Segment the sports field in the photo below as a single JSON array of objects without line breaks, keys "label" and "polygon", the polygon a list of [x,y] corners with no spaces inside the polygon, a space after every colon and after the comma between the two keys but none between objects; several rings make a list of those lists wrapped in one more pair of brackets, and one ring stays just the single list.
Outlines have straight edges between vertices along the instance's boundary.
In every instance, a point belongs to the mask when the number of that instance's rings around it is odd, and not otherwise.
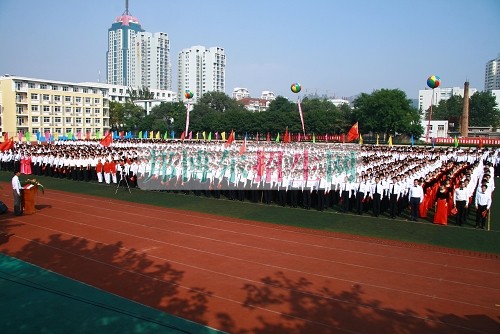
[{"label": "sports field", "polygon": [[[48,178],[40,178],[47,190],[38,196],[36,215],[16,217],[10,214],[0,216],[0,251],[9,257],[0,258],[4,299],[14,301],[2,307],[2,319],[11,333],[32,333],[34,326],[58,333],[77,332],[158,333],[183,332],[200,333],[218,330],[233,333],[386,333],[390,332],[415,333],[496,333],[499,325],[500,262],[498,198],[491,216],[491,231],[477,230],[471,227],[435,226],[429,223],[341,214],[335,211],[320,212],[160,192],[119,189],[115,196],[115,187]],[[11,207],[10,174],[1,172],[2,200]],[[66,313],[71,321],[58,321],[53,315]]]}]

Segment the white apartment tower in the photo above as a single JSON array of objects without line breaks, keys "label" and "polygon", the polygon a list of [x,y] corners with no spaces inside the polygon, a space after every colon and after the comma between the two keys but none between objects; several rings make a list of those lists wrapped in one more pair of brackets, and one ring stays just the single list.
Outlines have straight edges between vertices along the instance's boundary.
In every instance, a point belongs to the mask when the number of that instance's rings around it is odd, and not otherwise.
[{"label": "white apartment tower", "polygon": [[[437,106],[442,100],[447,100],[453,96],[459,96],[464,97],[464,87],[439,87],[434,89],[429,89],[419,90],[418,110],[424,113],[430,108],[432,100],[432,105]],[[469,96],[471,96],[477,92],[476,88],[469,88]]]},{"label": "white apartment tower", "polygon": [[225,92],[225,72],[226,60],[223,48],[217,47],[206,48],[202,46],[194,46],[188,49],[184,49],[179,53],[178,62],[178,97],[185,100],[184,92],[188,89],[194,93],[194,101],[201,97],[204,93],[212,91]]},{"label": "white apartment tower", "polygon": [[148,87],[149,89],[170,90],[172,86],[171,77],[170,46],[168,35],[162,32],[153,33],[147,32],[138,32],[133,39],[135,43],[136,47],[132,53],[132,57],[135,58],[135,82],[134,87]]},{"label": "white apartment tower", "polygon": [[156,33],[151,33],[143,30],[137,18],[130,15],[128,9],[128,1],[126,1],[126,10],[121,16],[117,17],[115,21],[108,30],[107,75],[107,84],[120,85],[136,88],[146,87],[150,89],[154,89],[171,90],[171,82],[170,44],[167,34],[162,32]]},{"label": "white apartment tower", "polygon": [[485,85],[484,90],[486,91],[499,90],[500,88],[500,54],[498,54],[497,58],[489,61],[486,63],[485,74]]}]

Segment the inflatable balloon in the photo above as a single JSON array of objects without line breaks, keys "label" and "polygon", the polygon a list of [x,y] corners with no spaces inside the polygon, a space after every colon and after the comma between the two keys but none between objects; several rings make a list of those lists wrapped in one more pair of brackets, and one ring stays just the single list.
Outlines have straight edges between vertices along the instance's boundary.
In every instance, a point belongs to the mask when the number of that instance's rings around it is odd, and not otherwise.
[{"label": "inflatable balloon", "polygon": [[439,87],[440,83],[440,78],[439,76],[431,75],[427,80],[427,85],[432,89]]},{"label": "inflatable balloon", "polygon": [[301,90],[301,85],[298,83],[293,83],[291,86],[291,91],[294,93],[299,93]]},{"label": "inflatable balloon", "polygon": [[194,94],[191,90],[189,90],[189,89],[185,91],[185,97],[186,99],[190,99],[193,98]]}]

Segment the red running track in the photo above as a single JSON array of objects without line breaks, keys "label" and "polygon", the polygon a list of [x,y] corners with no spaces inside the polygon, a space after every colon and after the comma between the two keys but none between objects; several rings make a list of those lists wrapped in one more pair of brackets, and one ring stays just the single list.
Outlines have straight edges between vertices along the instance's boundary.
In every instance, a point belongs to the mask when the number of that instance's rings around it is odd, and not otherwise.
[{"label": "red running track", "polygon": [[340,234],[287,227],[67,193],[52,191],[38,198],[40,211],[30,216],[4,216],[1,228],[11,236],[0,242],[1,252],[163,311],[195,321],[226,332],[236,333],[500,333],[500,261],[494,257],[490,258],[379,242],[375,240],[356,239]]}]

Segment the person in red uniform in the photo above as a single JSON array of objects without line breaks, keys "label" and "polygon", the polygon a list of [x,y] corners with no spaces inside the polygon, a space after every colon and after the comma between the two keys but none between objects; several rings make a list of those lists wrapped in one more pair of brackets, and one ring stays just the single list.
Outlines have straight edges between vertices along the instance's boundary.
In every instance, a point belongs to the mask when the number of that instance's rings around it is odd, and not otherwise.
[{"label": "person in red uniform", "polygon": [[449,193],[444,184],[442,184],[439,189],[439,190],[436,194],[436,206],[434,218],[433,222],[436,224],[447,225],[448,217],[448,205]]},{"label": "person in red uniform", "polygon": [[106,184],[110,184],[111,180],[111,164],[109,160],[107,158],[103,166],[104,178],[104,180]]},{"label": "person in red uniform", "polygon": [[98,182],[101,183],[103,182],[103,176],[104,164],[103,164],[101,159],[98,159],[98,161],[96,165],[96,171]]}]

